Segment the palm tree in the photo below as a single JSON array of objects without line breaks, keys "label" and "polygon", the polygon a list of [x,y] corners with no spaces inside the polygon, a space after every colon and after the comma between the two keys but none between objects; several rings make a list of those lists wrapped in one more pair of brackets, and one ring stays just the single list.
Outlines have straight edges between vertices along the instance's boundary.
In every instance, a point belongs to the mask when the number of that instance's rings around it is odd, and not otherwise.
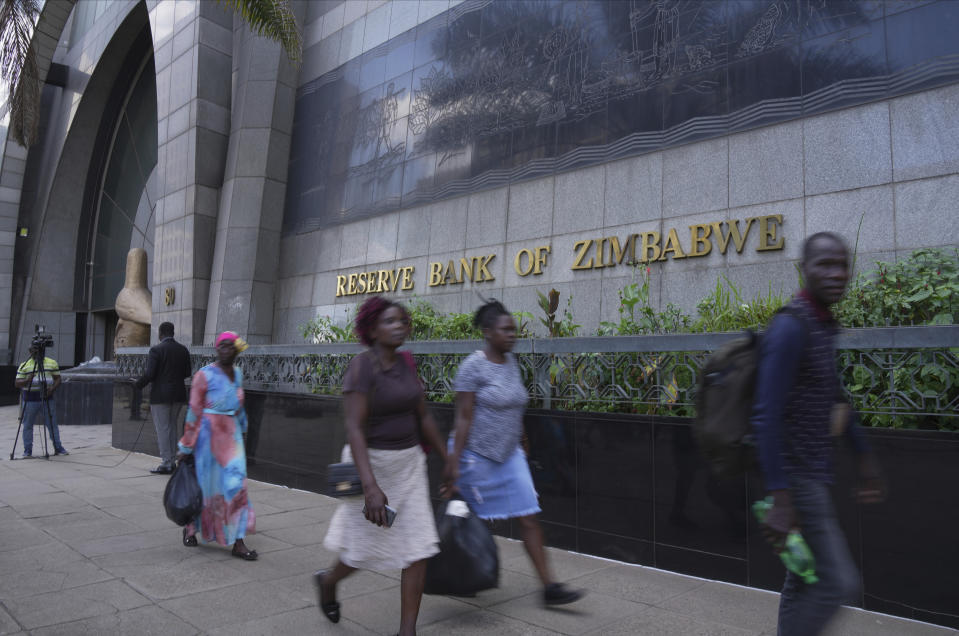
[{"label": "palm tree", "polygon": [[0,77],[12,91],[8,98],[11,132],[15,141],[24,147],[37,142],[40,92],[35,47],[31,46],[33,31],[40,9],[38,0],[0,0]]},{"label": "palm tree", "polygon": [[[40,0],[0,0],[0,79],[13,90],[4,108],[9,108],[11,135],[18,144],[27,147],[37,142],[40,101],[40,90],[35,46],[32,45],[33,30],[40,12]],[[280,43],[291,61],[298,64],[301,53],[301,36],[289,0],[217,0],[238,14],[247,22],[254,33]],[[73,5],[77,0],[61,0]]]},{"label": "palm tree", "polygon": [[301,39],[297,23],[290,4],[290,0],[217,0],[222,4],[229,6],[247,22],[253,32],[260,36],[266,37],[281,44],[290,60],[295,63],[299,63],[301,52]]}]

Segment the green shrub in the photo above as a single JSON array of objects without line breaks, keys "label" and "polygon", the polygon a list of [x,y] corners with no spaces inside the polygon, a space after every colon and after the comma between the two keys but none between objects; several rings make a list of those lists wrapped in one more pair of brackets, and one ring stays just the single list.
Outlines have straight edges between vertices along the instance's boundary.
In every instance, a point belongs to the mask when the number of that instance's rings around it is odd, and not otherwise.
[{"label": "green shrub", "polygon": [[959,314],[959,250],[922,249],[915,251],[906,259],[894,263],[876,262],[877,268],[856,278],[851,284],[845,298],[835,306],[834,313],[844,327],[877,327],[895,325],[954,324]]}]

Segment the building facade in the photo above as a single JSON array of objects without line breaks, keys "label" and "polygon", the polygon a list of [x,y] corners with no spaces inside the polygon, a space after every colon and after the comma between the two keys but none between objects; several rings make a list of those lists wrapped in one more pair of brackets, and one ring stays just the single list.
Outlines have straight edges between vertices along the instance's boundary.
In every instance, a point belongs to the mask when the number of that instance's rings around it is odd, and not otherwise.
[{"label": "building facade", "polygon": [[690,310],[725,278],[745,296],[795,291],[800,244],[807,235],[827,229],[843,235],[856,250],[858,270],[926,248],[958,245],[959,144],[959,7],[954,2],[913,0],[702,2],[691,0],[595,0],[528,2],[417,0],[295,2],[304,40],[303,62],[294,67],[277,45],[251,34],[244,24],[215,2],[96,0],[74,4],[46,1],[35,35],[44,80],[40,143],[26,150],[7,140],[0,169],[0,347],[21,358],[36,323],[53,333],[64,365],[111,353],[115,297],[123,285],[127,250],[136,246],[147,250],[154,323],[169,319],[186,343],[210,344],[216,331],[233,328],[255,343],[301,343],[300,326],[323,314],[343,322],[368,293],[426,300],[442,311],[470,311],[482,297],[499,297],[512,310],[535,311],[537,293],[557,289],[586,334],[616,316],[622,287],[648,278],[652,304]]}]

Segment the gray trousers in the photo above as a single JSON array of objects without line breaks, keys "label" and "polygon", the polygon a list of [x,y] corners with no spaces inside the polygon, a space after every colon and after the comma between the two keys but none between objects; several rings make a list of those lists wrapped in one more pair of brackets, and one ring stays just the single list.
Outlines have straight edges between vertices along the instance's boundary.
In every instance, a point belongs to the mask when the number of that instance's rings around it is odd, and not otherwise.
[{"label": "gray trousers", "polygon": [[183,410],[184,403],[158,403],[150,405],[152,416],[156,431],[159,450],[163,465],[172,466],[177,452],[180,427],[180,415]]}]

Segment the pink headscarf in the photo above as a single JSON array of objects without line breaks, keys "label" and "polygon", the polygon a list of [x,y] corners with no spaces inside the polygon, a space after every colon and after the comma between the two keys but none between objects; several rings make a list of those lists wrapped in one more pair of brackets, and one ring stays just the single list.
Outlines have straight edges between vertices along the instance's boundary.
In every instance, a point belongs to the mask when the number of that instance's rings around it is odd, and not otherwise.
[{"label": "pink headscarf", "polygon": [[214,347],[218,347],[223,342],[228,341],[232,341],[238,352],[241,352],[248,348],[248,344],[233,331],[224,331],[216,337]]}]

